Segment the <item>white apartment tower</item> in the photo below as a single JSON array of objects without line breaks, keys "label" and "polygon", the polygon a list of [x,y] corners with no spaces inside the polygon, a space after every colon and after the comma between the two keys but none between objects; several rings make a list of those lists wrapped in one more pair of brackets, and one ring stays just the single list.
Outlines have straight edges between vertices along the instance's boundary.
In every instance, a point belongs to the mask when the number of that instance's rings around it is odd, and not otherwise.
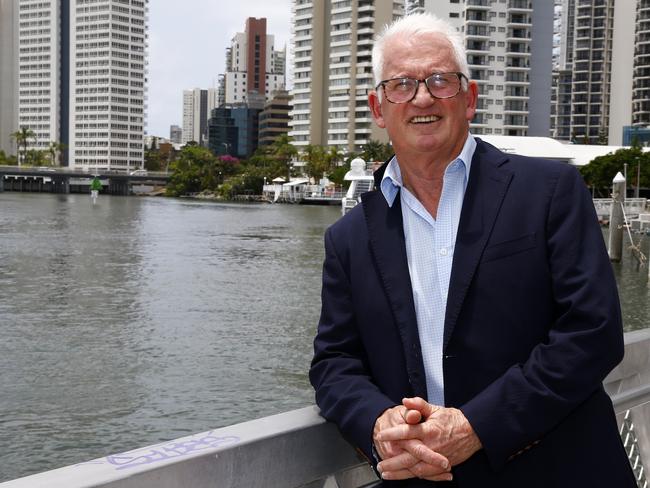
[{"label": "white apartment tower", "polygon": [[[6,127],[5,101],[7,81],[6,66],[14,66],[12,98],[17,101],[16,113],[10,123],[11,133],[25,126],[37,136],[29,145],[36,149],[46,149],[51,142],[65,143],[64,163],[72,167],[89,169],[126,171],[142,166],[146,99],[148,0],[2,0],[0,60],[2,64],[2,120],[0,127]],[[14,35],[7,26],[7,15],[13,7]],[[13,51],[13,63],[8,62],[7,53],[12,49],[6,39],[15,40]]]},{"label": "white apartment tower", "polygon": [[650,126],[650,0],[637,0],[635,46],[634,53],[633,92],[632,125],[646,127]]},{"label": "white apartment tower", "polygon": [[226,50],[226,73],[220,77],[221,104],[247,103],[250,91],[262,95],[269,101],[276,90],[284,89],[286,84],[286,49],[276,51],[274,45],[274,36],[266,33],[266,19],[247,18],[245,32],[235,34],[230,45]]},{"label": "white apartment tower", "polygon": [[183,90],[182,136],[181,143],[185,144],[192,141],[200,145],[207,145],[208,127],[208,121],[212,110],[218,106],[218,89],[214,88],[206,89],[195,88],[190,90]]},{"label": "white apartment tower", "polygon": [[72,0],[70,20],[70,132],[69,143],[71,166],[96,170],[109,170],[128,171],[142,166],[145,116],[148,0]]},{"label": "white apartment tower", "polygon": [[16,125],[16,97],[15,93],[17,69],[16,63],[17,29],[15,0],[0,0],[0,150],[8,154],[13,153],[13,143],[9,135],[18,129]]},{"label": "white apartment tower", "polygon": [[471,125],[473,134],[488,134],[522,136],[548,136],[550,131],[551,75],[552,70],[554,5],[552,1],[514,0],[409,0],[408,13],[430,12],[449,21],[464,35],[465,39],[471,79],[477,81],[479,88],[479,96],[477,113]]},{"label": "white apartment tower", "polygon": [[36,136],[35,140],[29,140],[29,149],[46,149],[51,141],[59,141],[61,126],[60,96],[62,76],[67,75],[62,72],[61,60],[64,49],[63,43],[60,0],[45,1],[41,0],[20,0],[14,4],[18,14],[18,65],[18,92],[16,97],[18,104],[18,118],[12,132],[24,127],[31,129]]},{"label": "white apartment tower", "polygon": [[375,125],[367,102],[367,93],[374,88],[371,57],[374,36],[380,32],[383,26],[404,15],[404,0],[395,1],[391,0],[294,0],[292,6],[293,94],[293,106],[289,134],[298,148],[311,144],[337,147],[344,151],[359,151],[371,139],[384,142],[388,140],[386,133]]}]

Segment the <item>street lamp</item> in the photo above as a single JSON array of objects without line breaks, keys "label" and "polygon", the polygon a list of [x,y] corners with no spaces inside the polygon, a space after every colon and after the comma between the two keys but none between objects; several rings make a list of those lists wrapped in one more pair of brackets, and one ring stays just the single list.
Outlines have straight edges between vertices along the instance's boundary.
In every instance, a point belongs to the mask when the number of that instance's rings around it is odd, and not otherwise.
[{"label": "street lamp", "polygon": [[225,154],[229,154],[230,150],[230,144],[225,142],[222,142],[221,145],[224,146],[225,150]]}]

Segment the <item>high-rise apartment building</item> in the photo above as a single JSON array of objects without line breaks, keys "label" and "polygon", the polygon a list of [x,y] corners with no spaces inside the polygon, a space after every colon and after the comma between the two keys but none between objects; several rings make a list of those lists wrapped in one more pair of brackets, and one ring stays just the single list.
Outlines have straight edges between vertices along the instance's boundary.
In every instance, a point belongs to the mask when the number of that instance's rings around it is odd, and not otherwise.
[{"label": "high-rise apartment building", "polygon": [[374,36],[380,32],[383,26],[404,15],[404,0],[360,0],[356,1],[344,0],[294,0],[292,5],[293,63],[293,105],[290,135],[298,148],[311,144],[333,146],[345,151],[359,151],[370,140],[388,141],[386,133],[375,125],[367,102],[367,93],[374,88],[371,57]]},{"label": "high-rise apartment building", "polygon": [[15,130],[21,127],[28,127],[35,135],[35,139],[29,141],[29,149],[46,149],[51,141],[60,140],[61,124],[61,98],[62,78],[68,74],[62,72],[62,57],[66,55],[64,43],[68,33],[62,33],[61,8],[59,1],[19,0],[16,6],[18,10],[18,91],[17,95],[18,107],[18,118]]},{"label": "high-rise apartment building", "polygon": [[266,33],[267,22],[265,18],[247,18],[245,32],[235,34],[230,45],[226,50],[226,72],[219,77],[219,104],[246,103],[251,92],[264,95],[267,100],[271,98],[273,92],[284,88],[286,84],[286,50],[275,50],[274,43],[274,36]]},{"label": "high-rise apartment building", "polygon": [[143,165],[146,86],[145,81],[147,73],[146,65],[148,0],[72,0],[70,16],[70,80],[69,147],[72,164],[76,167],[85,167],[101,170],[129,171]]},{"label": "high-rise apartment building", "polygon": [[548,136],[550,131],[551,73],[552,69],[554,5],[552,1],[510,0],[409,0],[407,7],[409,13],[430,12],[450,22],[464,35],[471,78],[477,82],[479,89],[478,110],[471,124],[473,134],[489,134],[523,136]]},{"label": "high-rise apartment building", "polygon": [[175,144],[181,144],[182,142],[182,128],[176,125],[171,125],[170,128],[170,142],[174,143]]},{"label": "high-rise apartment building", "polygon": [[218,106],[218,89],[214,88],[204,89],[196,88],[191,90],[184,90],[183,95],[182,142],[184,144],[193,141],[201,145],[207,145],[208,127],[208,120],[212,110]]},{"label": "high-rise apartment building", "polygon": [[259,132],[258,143],[260,146],[272,144],[280,135],[287,134],[289,130],[289,125],[291,105],[291,97],[287,90],[277,90],[274,94],[271,100],[266,103],[263,110],[259,114]]},{"label": "high-rise apartment building", "polygon": [[553,136],[559,139],[583,143],[596,144],[605,142],[616,145],[622,144],[623,127],[631,124],[633,105],[633,67],[635,60],[635,30],[639,39],[643,37],[639,32],[640,24],[637,18],[637,6],[642,4],[637,0],[562,0],[560,61],[554,74],[554,99]]},{"label": "high-rise apartment building", "polygon": [[632,125],[639,127],[646,127],[650,126],[650,0],[637,0],[635,45],[634,50],[633,92]]},{"label": "high-rise apartment building", "polygon": [[[14,0],[10,2],[2,0],[2,62],[5,67],[5,39],[10,36],[5,31],[5,11],[13,2],[15,35],[13,99],[17,101],[17,115],[13,117],[13,132],[20,127],[29,128],[36,136],[29,146],[36,149],[46,149],[51,142],[65,143],[64,163],[77,168],[125,171],[142,166],[145,116],[148,0]],[[6,76],[3,71],[3,103],[4,107],[4,80]]]},{"label": "high-rise apartment building", "polygon": [[17,81],[16,77],[17,73],[16,64],[17,30],[15,0],[0,0],[0,150],[8,154],[14,153],[12,147],[16,146],[11,142],[10,134],[18,129],[16,125],[16,100],[15,89]]}]

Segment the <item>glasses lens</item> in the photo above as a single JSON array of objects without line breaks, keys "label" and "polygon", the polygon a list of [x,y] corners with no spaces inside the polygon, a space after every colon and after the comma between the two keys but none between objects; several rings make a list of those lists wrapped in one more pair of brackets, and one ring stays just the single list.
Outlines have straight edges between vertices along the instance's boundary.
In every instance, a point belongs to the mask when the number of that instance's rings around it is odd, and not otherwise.
[{"label": "glasses lens", "polygon": [[418,82],[416,80],[408,78],[402,78],[400,79],[394,79],[386,81],[383,86],[386,95],[389,100],[394,103],[403,103],[409,101],[414,95]]},{"label": "glasses lens", "polygon": [[459,76],[454,73],[444,73],[440,74],[434,74],[429,77],[425,81],[432,95],[438,98],[449,98],[454,96],[459,92],[461,84]]}]

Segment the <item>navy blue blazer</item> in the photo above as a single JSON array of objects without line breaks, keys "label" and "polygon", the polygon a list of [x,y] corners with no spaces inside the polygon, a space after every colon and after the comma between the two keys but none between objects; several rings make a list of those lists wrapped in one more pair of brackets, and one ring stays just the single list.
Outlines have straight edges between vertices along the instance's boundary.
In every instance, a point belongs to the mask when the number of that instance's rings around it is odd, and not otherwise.
[{"label": "navy blue blazer", "polygon": [[[601,385],[606,375],[621,360],[624,351],[621,318],[616,285],[591,198],[579,173],[568,164],[507,154],[477,139],[455,244],[445,320],[443,360],[446,406],[461,409],[481,440],[484,448],[453,470],[456,485],[463,487],[636,487],[618,432],[611,402]],[[405,246],[399,197],[391,209],[379,190],[364,194],[361,203],[326,231],[323,274],[322,307],[310,376],[323,417],[337,424],[344,436],[370,459],[374,420],[386,409],[401,403],[402,397],[426,396],[426,385]],[[437,484],[414,480],[386,486],[432,486]],[[380,181],[383,167],[375,177]]]}]

